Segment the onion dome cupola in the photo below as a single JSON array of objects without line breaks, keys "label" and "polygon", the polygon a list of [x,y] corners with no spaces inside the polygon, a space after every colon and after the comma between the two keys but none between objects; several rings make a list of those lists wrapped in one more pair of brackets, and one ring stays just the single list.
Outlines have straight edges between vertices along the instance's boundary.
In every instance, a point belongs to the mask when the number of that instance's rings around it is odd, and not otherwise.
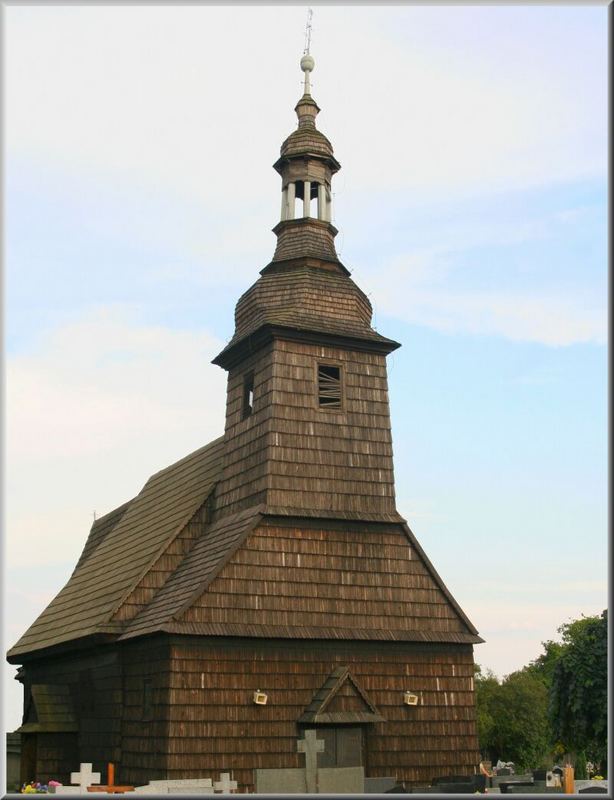
[{"label": "onion dome cupola", "polygon": [[334,158],[332,145],[327,137],[316,128],[315,120],[320,109],[311,95],[310,74],[315,64],[313,57],[307,53],[300,61],[304,74],[304,93],[295,107],[299,126],[282,144],[279,158],[274,165],[282,179],[281,220],[273,230],[279,239],[272,262],[282,261],[306,255],[339,264],[333,241],[338,230],[332,225],[332,198],[331,185],[332,177],[340,168],[339,162]]},{"label": "onion dome cupola", "polygon": [[282,200],[281,219],[273,230],[277,237],[277,245],[271,262],[260,271],[261,278],[239,298],[235,311],[235,331],[231,340],[213,362],[227,369],[235,368],[247,355],[279,334],[315,337],[319,342],[331,337],[341,337],[367,348],[389,353],[400,345],[379,334],[371,327],[372,307],[367,295],[351,280],[349,270],[341,263],[335,250],[334,241],[337,230],[331,223],[331,179],[340,168],[330,141],[315,127],[315,118],[320,110],[311,95],[310,74],[314,66],[314,58],[306,53],[300,61],[304,75],[304,92],[295,108],[298,118],[298,127],[282,144],[280,157],[273,166],[282,177]]}]

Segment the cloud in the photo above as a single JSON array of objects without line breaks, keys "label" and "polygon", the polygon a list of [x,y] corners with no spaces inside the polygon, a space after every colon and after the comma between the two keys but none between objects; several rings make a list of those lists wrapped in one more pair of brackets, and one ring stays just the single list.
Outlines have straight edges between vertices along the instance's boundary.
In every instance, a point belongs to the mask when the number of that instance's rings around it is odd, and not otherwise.
[{"label": "cloud", "polygon": [[225,373],[209,362],[224,344],[205,332],[192,332],[141,325],[131,320],[126,309],[99,309],[49,334],[30,352],[7,358],[6,387],[8,480],[7,485],[7,561],[10,566],[38,567],[77,558],[91,524],[94,508],[100,516],[136,494],[150,474],[224,433]]},{"label": "cloud", "polygon": [[[302,10],[291,8],[218,8],[206,7],[108,7],[7,9],[7,153],[42,154],[67,168],[121,176],[122,181],[147,185],[154,193],[197,197],[209,210],[235,211],[242,198],[268,197],[278,179],[270,168],[280,144],[296,125],[292,109],[301,92],[298,64],[304,21]],[[314,93],[322,107],[321,127],[334,143],[350,188],[360,192],[368,204],[370,189],[475,191],[476,187],[528,186],[606,174],[605,35],[601,42],[594,32],[570,26],[565,37],[547,37],[547,46],[526,48],[527,31],[548,31],[549,16],[509,12],[503,32],[493,25],[501,9],[481,10],[480,25],[490,20],[492,39],[484,36],[460,54],[445,46],[472,34],[476,11],[454,8],[456,30],[448,42],[439,9],[355,9],[350,17],[343,8],[318,8]],[[497,52],[497,40],[505,41],[505,48]]]},{"label": "cloud", "polygon": [[508,288],[474,287],[474,273],[495,261],[497,250],[508,259],[515,246],[528,245],[557,236],[559,232],[544,219],[523,223],[496,223],[492,228],[469,225],[452,228],[442,224],[438,244],[430,247],[418,246],[379,265],[368,276],[369,289],[376,299],[377,311],[449,334],[463,333],[500,336],[517,342],[535,342],[550,346],[564,346],[579,343],[605,344],[607,340],[607,310],[604,297],[600,292],[600,281],[583,274],[581,261],[576,263],[572,282],[562,280],[543,265],[543,251],[522,251],[517,258],[521,266],[500,268],[493,276],[497,284],[508,283]]}]

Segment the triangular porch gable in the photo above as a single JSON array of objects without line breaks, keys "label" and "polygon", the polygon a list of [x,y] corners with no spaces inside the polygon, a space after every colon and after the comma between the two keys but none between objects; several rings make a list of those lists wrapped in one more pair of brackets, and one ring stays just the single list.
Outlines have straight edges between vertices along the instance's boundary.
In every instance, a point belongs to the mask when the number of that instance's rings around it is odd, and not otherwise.
[{"label": "triangular porch gable", "polygon": [[298,723],[327,724],[359,724],[379,722],[385,721],[375,706],[369,699],[366,693],[352,674],[348,666],[337,667],[314,696],[311,702],[299,719]]}]

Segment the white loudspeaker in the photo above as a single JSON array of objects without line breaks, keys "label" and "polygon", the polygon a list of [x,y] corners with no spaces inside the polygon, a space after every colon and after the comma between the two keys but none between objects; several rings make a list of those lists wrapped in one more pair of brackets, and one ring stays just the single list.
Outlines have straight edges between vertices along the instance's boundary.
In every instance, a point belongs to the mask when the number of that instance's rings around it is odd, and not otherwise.
[{"label": "white loudspeaker", "polygon": [[268,700],[268,695],[265,693],[258,690],[253,693],[253,703],[260,705],[266,705]]},{"label": "white loudspeaker", "polygon": [[414,706],[418,704],[418,700],[419,700],[418,696],[408,691],[405,691],[403,697],[404,704],[410,705]]}]

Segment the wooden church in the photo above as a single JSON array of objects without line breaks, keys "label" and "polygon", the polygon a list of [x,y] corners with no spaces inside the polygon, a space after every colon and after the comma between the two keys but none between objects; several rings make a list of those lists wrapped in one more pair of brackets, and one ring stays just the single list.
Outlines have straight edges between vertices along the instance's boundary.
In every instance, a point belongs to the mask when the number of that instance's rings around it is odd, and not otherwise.
[{"label": "wooden church", "polygon": [[435,775],[472,774],[479,762],[473,677],[473,645],[482,641],[396,509],[385,357],[400,345],[371,328],[372,307],[336,254],[331,216],[331,182],[340,165],[327,138],[315,126],[318,109],[308,82],[314,59],[302,58],[306,90],[296,106],[298,126],[284,142],[274,167],[282,178],[282,207],[274,256],[236,305],[234,337],[213,361],[229,373],[224,435],[151,477],[137,496],[94,522],[79,560],[67,584],[7,654],[24,688],[22,780],[64,780],[84,761],[106,775],[106,762],[114,762],[118,782],[139,785],[158,778],[219,777],[221,770],[232,772],[241,792],[253,791],[257,769],[303,767],[304,759],[297,744],[311,728],[325,744],[318,758],[321,767],[363,766],[367,777],[391,776],[408,786],[428,785]]}]

